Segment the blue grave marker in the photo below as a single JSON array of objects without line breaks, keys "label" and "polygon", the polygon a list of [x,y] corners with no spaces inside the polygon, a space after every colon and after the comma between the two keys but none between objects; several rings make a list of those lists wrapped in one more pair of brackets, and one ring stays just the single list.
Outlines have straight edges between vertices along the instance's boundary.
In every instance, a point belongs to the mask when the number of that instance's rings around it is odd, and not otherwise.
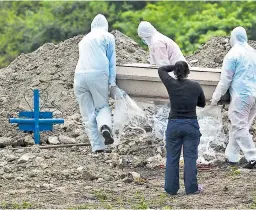
[{"label": "blue grave marker", "polygon": [[9,119],[9,123],[17,123],[19,127],[20,130],[25,131],[32,131],[34,134],[34,140],[35,144],[40,144],[40,131],[52,131],[53,129],[53,124],[62,124],[64,123],[64,119],[53,119],[53,113],[51,112],[40,112],[39,97],[40,97],[39,90],[37,89],[35,90],[34,91],[34,112],[30,112],[26,111],[19,112],[19,118],[11,118]]}]

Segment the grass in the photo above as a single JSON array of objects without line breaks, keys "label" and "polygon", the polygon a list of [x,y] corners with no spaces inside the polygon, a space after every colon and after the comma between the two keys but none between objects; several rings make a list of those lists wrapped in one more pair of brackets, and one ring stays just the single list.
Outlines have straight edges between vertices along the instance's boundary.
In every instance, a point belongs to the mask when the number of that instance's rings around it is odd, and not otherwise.
[{"label": "grass", "polygon": [[136,192],[133,197],[135,197],[133,198],[137,201],[136,204],[135,203],[132,207],[132,209],[148,209],[149,207],[149,205],[145,199],[145,198],[144,194],[141,193],[137,191]]},{"label": "grass", "polygon": [[97,208],[95,206],[91,204],[92,205],[86,204],[82,204],[75,207],[71,208],[68,209],[71,210],[84,209],[92,209]]},{"label": "grass", "polygon": [[133,206],[134,209],[148,209],[149,208],[149,204],[147,202],[144,197],[140,199],[138,203]]},{"label": "grass", "polygon": [[101,190],[97,191],[95,191],[94,194],[97,199],[102,202],[107,200],[107,195],[105,191]]},{"label": "grass", "polygon": [[154,196],[154,198],[147,199],[147,197],[144,193],[143,191],[137,191],[133,194],[130,196],[123,197],[119,195],[115,196],[103,190],[96,190],[98,191],[94,191],[94,195],[100,203],[82,204],[71,208],[72,210],[77,209],[100,209],[98,208],[105,209],[120,209],[124,208],[137,209],[145,209],[154,208],[167,210],[172,209],[172,203],[174,202],[174,198],[165,193],[160,193]]},{"label": "grass", "polygon": [[1,201],[0,208],[3,209],[30,209],[32,208],[32,204],[26,201],[24,201],[21,203],[15,203],[17,202],[12,203],[3,201],[2,203]]},{"label": "grass", "polygon": [[166,210],[171,210],[173,208],[169,206],[165,206],[161,209]]},{"label": "grass", "polygon": [[229,168],[231,169],[231,170],[229,175],[232,176],[236,176],[241,174],[240,170],[237,168],[239,167],[233,166]]},{"label": "grass", "polygon": [[161,193],[154,199],[152,199],[151,206],[153,207],[165,209],[172,209],[171,203],[172,204],[175,200],[175,198],[170,196],[166,193]]},{"label": "grass", "polygon": [[253,200],[249,208],[252,209],[256,209],[256,195],[254,195]]},{"label": "grass", "polygon": [[99,202],[99,203],[82,204],[69,208],[69,210],[82,209],[113,209],[112,205],[107,202],[107,198],[108,199],[110,198],[110,194],[109,196],[104,190],[98,190],[93,192],[94,196],[96,197]]},{"label": "grass", "polygon": [[110,204],[106,203],[102,203],[98,204],[83,204],[76,206],[72,208],[69,208],[69,210],[73,210],[84,209],[113,209],[113,208]]}]

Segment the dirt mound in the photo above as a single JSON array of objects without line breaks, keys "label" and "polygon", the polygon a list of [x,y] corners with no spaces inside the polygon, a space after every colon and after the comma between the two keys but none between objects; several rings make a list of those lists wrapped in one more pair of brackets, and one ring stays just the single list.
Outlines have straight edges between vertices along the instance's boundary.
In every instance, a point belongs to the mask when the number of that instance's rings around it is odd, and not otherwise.
[{"label": "dirt mound", "polygon": [[[213,68],[221,68],[224,57],[231,48],[229,41],[229,37],[212,37],[210,40],[200,47],[198,49],[194,54],[186,57],[186,58],[191,65],[192,66],[202,67]],[[250,40],[249,43],[252,47],[256,49],[256,41],[254,41]]]},{"label": "dirt mound", "polygon": [[[55,115],[63,116],[67,122],[70,120],[66,117],[69,116],[71,120],[75,121],[82,131],[83,130],[79,121],[79,110],[73,92],[73,77],[78,58],[78,44],[83,36],[79,35],[56,45],[49,43],[45,44],[35,51],[28,54],[22,54],[7,67],[0,70],[0,77],[1,81],[0,88],[0,104],[1,108],[0,117],[0,136],[9,137],[16,139],[22,138],[23,134],[19,133],[15,130],[14,126],[9,124],[7,117],[10,114],[16,115],[18,110],[30,110],[33,104],[32,101],[32,89],[39,89],[41,93],[41,107],[52,111],[56,110]],[[113,31],[114,36],[116,36],[117,55],[117,64],[126,63],[145,62],[146,52],[134,41],[120,32],[116,31]],[[76,126],[71,123],[71,126],[75,126],[73,130],[77,130]],[[73,136],[79,135],[84,132],[79,132]],[[77,113],[78,116],[71,116]]]},{"label": "dirt mound", "polygon": [[118,64],[137,63],[147,63],[147,59],[146,61],[147,56],[147,52],[146,52],[141,48],[139,46],[134,40],[123,34],[119,31],[116,30],[111,32],[115,37],[116,39],[116,44],[117,62]]},{"label": "dirt mound", "polygon": [[[0,114],[0,137],[5,137],[0,140],[0,145],[16,145],[29,144],[29,134],[21,132],[17,132],[14,125],[11,125],[8,121],[8,115],[11,114],[17,116],[18,111],[25,110],[30,110],[33,104],[32,97],[32,89],[40,89],[41,95],[41,111],[53,111],[55,117],[63,117],[65,120],[65,124],[60,126],[55,127],[54,133],[41,133],[42,141],[49,141],[48,136],[52,140],[54,136],[59,138],[53,141],[61,143],[76,143],[83,142],[87,139],[82,124],[78,106],[75,99],[73,91],[73,79],[75,67],[78,59],[78,49],[77,45],[83,36],[80,35],[55,45],[51,43],[45,44],[35,51],[29,54],[22,54],[16,59],[6,68],[0,70],[0,77],[1,81],[0,88],[0,105],[2,108]],[[221,66],[223,58],[230,48],[228,37],[213,37],[193,55],[186,57],[192,66],[196,66],[217,68]],[[116,37],[117,60],[117,64],[130,63],[146,63],[147,54],[135,41],[118,31],[111,32]],[[250,45],[256,48],[256,41],[249,41]],[[157,142],[154,146],[158,147],[161,143]],[[133,134],[129,139],[136,138]],[[145,110],[152,115],[149,109]]]}]

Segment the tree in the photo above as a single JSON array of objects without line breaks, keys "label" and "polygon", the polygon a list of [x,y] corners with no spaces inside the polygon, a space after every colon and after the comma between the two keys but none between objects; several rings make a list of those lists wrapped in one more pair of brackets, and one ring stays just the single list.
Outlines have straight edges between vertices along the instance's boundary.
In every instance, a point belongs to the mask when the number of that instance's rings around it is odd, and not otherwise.
[{"label": "tree", "polygon": [[155,4],[148,3],[144,9],[137,11],[129,11],[122,13],[121,18],[114,26],[129,36],[139,41],[137,34],[137,28],[139,23],[142,19],[150,22],[161,32],[171,38],[178,43],[182,50],[186,54],[191,53],[212,36],[227,36],[234,27],[240,25],[246,28],[248,32],[249,38],[255,38],[256,34],[256,29],[252,26],[256,24],[256,19],[254,16],[254,11],[256,11],[256,2],[177,2],[158,2]]},{"label": "tree", "polygon": [[185,54],[191,53],[212,36],[227,36],[233,28],[239,25],[244,26],[248,33],[249,39],[256,39],[256,18],[254,14],[256,10],[256,2],[251,1],[239,2],[206,2],[202,1],[194,2],[180,2],[176,1],[170,2],[163,1],[159,2],[137,2],[123,1],[115,2],[93,1],[95,2],[67,1],[54,2],[48,1],[16,1],[10,2],[0,1],[0,67],[6,66],[16,57],[21,53],[25,53],[33,51],[46,42],[51,42],[56,43],[79,34],[87,34],[90,30],[90,25],[92,20],[96,14],[100,13],[106,16],[109,22],[109,30],[117,29],[139,42],[146,49],[137,35],[137,28],[140,21],[143,20],[149,21],[161,32],[177,42]]},{"label": "tree", "polygon": [[21,53],[25,53],[33,51],[46,42],[51,42],[56,43],[72,37],[79,34],[85,34],[89,32],[92,19],[99,13],[105,15],[109,21],[110,31],[114,22],[116,22],[121,12],[133,7],[126,2],[76,2],[73,1],[69,2],[51,2],[47,1],[35,2],[22,2],[16,1],[14,2],[1,2],[0,15],[0,67],[5,66]]}]

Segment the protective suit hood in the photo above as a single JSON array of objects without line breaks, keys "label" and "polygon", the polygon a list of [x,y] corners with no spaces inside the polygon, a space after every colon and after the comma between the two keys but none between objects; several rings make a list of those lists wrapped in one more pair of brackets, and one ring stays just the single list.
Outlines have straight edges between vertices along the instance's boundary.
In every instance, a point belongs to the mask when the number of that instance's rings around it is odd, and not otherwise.
[{"label": "protective suit hood", "polygon": [[242,45],[247,43],[248,40],[246,30],[242,27],[238,26],[240,27],[237,27],[234,29],[233,30],[231,33],[230,43],[232,47],[236,44],[242,44]]},{"label": "protective suit hood", "polygon": [[108,22],[104,15],[100,14],[98,14],[93,20],[91,24],[91,31],[96,29],[100,30],[104,30],[104,31],[108,32]]},{"label": "protective suit hood", "polygon": [[146,45],[150,45],[151,39],[152,37],[157,31],[152,24],[146,21],[142,21],[139,25],[138,28],[137,33],[138,31],[138,36],[144,40],[148,44]]}]

